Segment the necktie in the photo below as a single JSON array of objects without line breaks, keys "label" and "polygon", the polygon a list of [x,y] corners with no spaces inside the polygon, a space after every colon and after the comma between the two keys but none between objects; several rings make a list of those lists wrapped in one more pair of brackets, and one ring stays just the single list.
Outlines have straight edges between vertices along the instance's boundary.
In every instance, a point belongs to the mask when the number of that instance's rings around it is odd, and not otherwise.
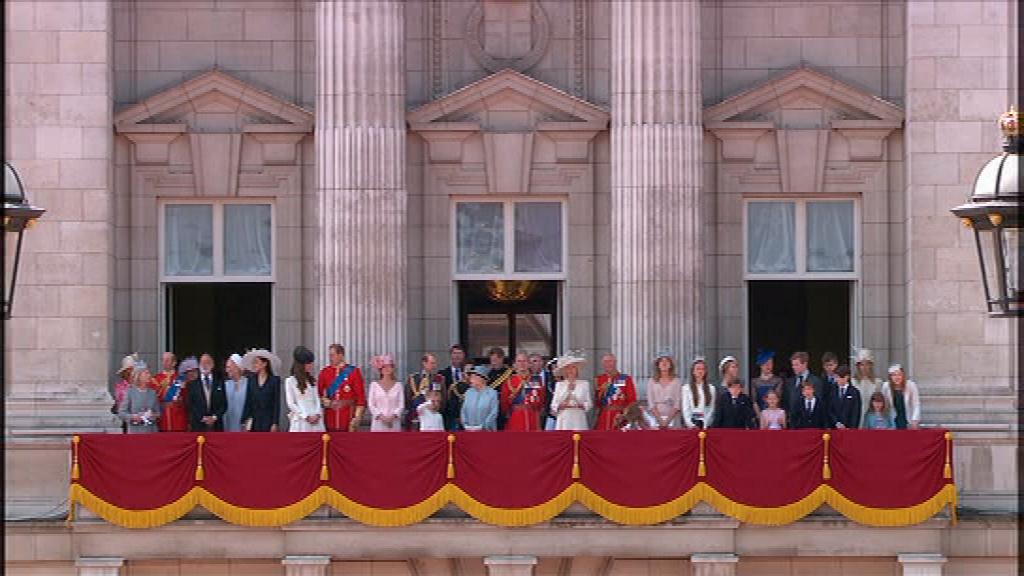
[{"label": "necktie", "polygon": [[806,408],[807,412],[811,412],[812,410],[812,401],[808,399],[806,402]]}]

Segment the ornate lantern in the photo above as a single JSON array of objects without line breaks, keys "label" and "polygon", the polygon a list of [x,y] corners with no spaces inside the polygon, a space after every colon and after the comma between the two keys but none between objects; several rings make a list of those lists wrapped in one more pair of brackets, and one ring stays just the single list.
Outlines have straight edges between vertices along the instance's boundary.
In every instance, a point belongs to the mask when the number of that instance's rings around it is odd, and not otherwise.
[{"label": "ornate lantern", "polygon": [[1022,256],[1020,234],[1022,223],[1020,216],[1021,198],[1019,187],[1019,166],[1022,146],[1019,114],[1014,106],[998,119],[1004,136],[1003,153],[989,161],[977,175],[969,202],[951,210],[966,226],[974,230],[988,313],[992,317],[1016,317],[1024,315],[1024,289],[1021,285],[1021,266]]},{"label": "ornate lantern", "polygon": [[4,260],[5,264],[2,311],[4,320],[10,319],[24,232],[32,227],[45,210],[31,205],[28,201],[21,180],[13,168],[5,161],[4,166],[5,175],[3,219],[4,231]]}]

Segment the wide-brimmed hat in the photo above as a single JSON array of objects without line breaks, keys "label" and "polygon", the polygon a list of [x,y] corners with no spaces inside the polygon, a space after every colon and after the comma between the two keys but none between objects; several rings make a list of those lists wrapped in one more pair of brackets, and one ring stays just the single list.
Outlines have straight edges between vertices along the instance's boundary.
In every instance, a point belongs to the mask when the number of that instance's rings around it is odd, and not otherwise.
[{"label": "wide-brimmed hat", "polygon": [[727,355],[720,360],[719,365],[719,371],[720,373],[724,372],[726,365],[731,362],[736,363],[737,359],[731,355]]},{"label": "wide-brimmed hat", "polygon": [[555,364],[554,371],[556,375],[560,374],[566,367],[581,364],[585,362],[585,357],[579,352],[571,351],[558,358]]},{"label": "wide-brimmed hat", "polygon": [[277,374],[280,371],[281,361],[275,354],[265,349],[254,349],[246,353],[242,359],[243,369],[247,370],[251,372],[255,372],[255,368],[253,365],[255,358],[262,358],[266,360],[270,363],[272,371]]},{"label": "wide-brimmed hat", "polygon": [[766,349],[758,350],[755,360],[755,364],[759,366],[774,358],[775,354],[774,350]]},{"label": "wide-brimmed hat", "polygon": [[179,365],[178,368],[178,374],[184,374],[191,370],[199,371],[199,365],[197,360],[194,356],[185,358]]},{"label": "wide-brimmed hat", "polygon": [[854,357],[854,362],[857,364],[864,362],[869,362],[873,364],[875,361],[871,350],[865,348],[861,348],[856,350]]},{"label": "wide-brimmed hat", "polygon": [[139,361],[138,353],[134,353],[124,357],[121,362],[120,368],[114,373],[119,376],[127,370],[136,368],[134,367]]},{"label": "wide-brimmed hat", "polygon": [[480,376],[486,380],[489,378],[489,369],[484,365],[475,365],[468,373],[473,374]]}]

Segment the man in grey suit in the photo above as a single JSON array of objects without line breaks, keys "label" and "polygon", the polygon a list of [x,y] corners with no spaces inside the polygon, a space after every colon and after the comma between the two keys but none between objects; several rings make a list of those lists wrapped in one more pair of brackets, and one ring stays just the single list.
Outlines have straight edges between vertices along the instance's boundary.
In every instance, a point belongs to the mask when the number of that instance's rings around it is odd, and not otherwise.
[{"label": "man in grey suit", "polygon": [[809,356],[807,352],[799,351],[792,354],[791,359],[791,365],[794,377],[786,382],[783,389],[783,396],[782,400],[783,406],[787,413],[787,422],[795,422],[803,407],[802,385],[806,382],[810,382],[814,388],[814,396],[823,409],[823,413],[828,414],[828,404],[824,392],[824,382],[817,376],[809,371]]}]

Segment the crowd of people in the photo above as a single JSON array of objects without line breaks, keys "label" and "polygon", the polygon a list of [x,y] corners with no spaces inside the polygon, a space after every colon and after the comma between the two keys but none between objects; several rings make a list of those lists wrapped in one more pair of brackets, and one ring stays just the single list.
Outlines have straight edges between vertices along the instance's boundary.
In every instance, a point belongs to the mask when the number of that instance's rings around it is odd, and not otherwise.
[{"label": "crowd of people", "polygon": [[773,351],[759,350],[755,361],[760,374],[745,384],[740,376],[736,357],[726,355],[717,365],[718,383],[714,383],[705,357],[692,358],[685,378],[679,374],[671,352],[658,352],[641,401],[634,377],[619,371],[614,353],[603,354],[594,386],[579,376],[585,357],[574,351],[546,362],[539,354],[518,353],[509,367],[501,347],[489,350],[489,364],[469,365],[461,345],[450,346],[448,366],[440,370],[436,355],[423,354],[420,369],[403,380],[397,375],[394,358],[385,354],[372,358],[373,378],[368,385],[360,368],[347,362],[343,345],[330,345],[327,365],[316,374],[315,355],[303,345],[294,349],[290,370],[282,383],[280,358],[266,350],[252,350],[244,355],[233,354],[224,361],[222,378],[210,354],[178,360],[172,352],[164,352],[160,371],[154,374],[136,355],[125,356],[119,369],[112,412],[119,416],[127,433],[166,431],[277,431],[284,420],[288,431],[358,431],[368,411],[371,431],[618,430],[698,428],[784,429],[789,428],[918,428],[921,406],[917,387],[898,363],[889,367],[887,381],[875,377],[873,353],[864,348],[855,353],[853,370],[830,352],[822,357],[823,374],[811,373],[807,352],[795,352],[789,359],[793,377],[784,379],[776,374]]}]

